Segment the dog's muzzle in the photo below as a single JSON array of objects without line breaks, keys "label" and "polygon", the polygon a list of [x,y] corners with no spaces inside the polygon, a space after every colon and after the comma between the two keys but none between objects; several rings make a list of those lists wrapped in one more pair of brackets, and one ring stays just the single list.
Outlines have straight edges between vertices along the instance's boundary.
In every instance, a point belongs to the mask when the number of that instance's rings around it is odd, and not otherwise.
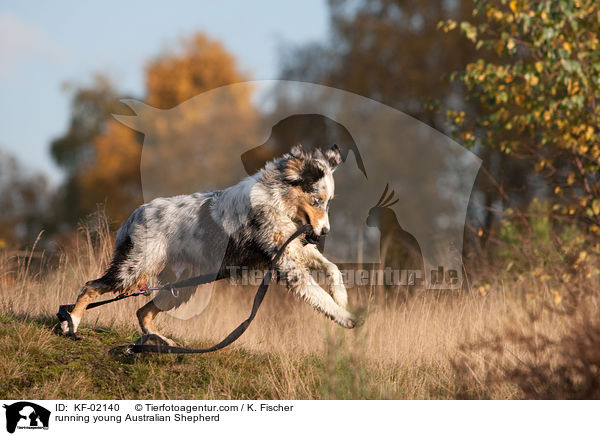
[{"label": "dog's muzzle", "polygon": [[312,244],[317,244],[321,239],[321,237],[317,235],[314,231],[315,230],[311,228],[305,235],[305,240],[306,238],[307,243]]}]

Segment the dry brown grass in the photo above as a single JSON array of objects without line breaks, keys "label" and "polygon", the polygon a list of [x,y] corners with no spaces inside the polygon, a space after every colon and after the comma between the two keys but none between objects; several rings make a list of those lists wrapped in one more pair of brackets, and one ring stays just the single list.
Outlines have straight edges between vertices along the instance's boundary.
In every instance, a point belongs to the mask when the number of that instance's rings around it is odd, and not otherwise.
[{"label": "dry brown grass", "polygon": [[[73,301],[82,283],[99,275],[107,263],[113,242],[106,225],[102,224],[93,232],[85,229],[72,246],[50,264],[39,257],[23,256],[17,258],[9,252],[0,253],[0,315],[5,317],[3,337],[0,341],[0,379],[16,380],[33,370],[30,353],[40,353],[48,366],[48,348],[86,350],[91,354],[92,368],[106,366],[109,375],[136,380],[137,371],[155,383],[146,388],[100,385],[84,366],[68,376],[59,368],[39,377],[36,397],[52,398],[69,396],[134,398],[141,395],[154,398],[398,398],[415,399],[440,398],[520,398],[533,396],[516,372],[532,367],[520,362],[543,362],[550,374],[562,364],[556,352],[535,348],[546,341],[559,341],[589,329],[581,321],[582,317],[562,313],[568,298],[558,301],[577,283],[563,284],[536,281],[535,277],[515,276],[509,283],[506,276],[489,274],[485,284],[471,283],[468,289],[440,294],[426,293],[400,304],[377,289],[350,289],[351,306],[363,309],[366,314],[364,326],[350,331],[343,330],[282,289],[272,286],[254,323],[239,341],[215,355],[191,357],[156,356],[125,361],[116,360],[116,367],[110,366],[107,348],[131,339],[138,326],[133,312],[145,302],[139,297],[89,311],[84,319],[81,344],[53,336],[49,328],[58,305]],[[185,321],[162,315],[158,324],[164,333],[188,344],[212,344],[221,339],[248,315],[255,289],[225,285],[219,287],[201,315]],[[598,318],[598,298],[589,294],[585,303],[587,320]],[[203,380],[202,390],[190,390],[185,381],[194,375]],[[534,388],[540,398],[545,394],[539,380]],[[81,348],[86,342],[96,344],[98,348]],[[9,386],[0,395],[15,394]],[[78,389],[68,390],[74,378]],[[576,304],[570,313],[581,313]],[[525,337],[533,343],[523,347]],[[557,310],[542,310],[542,305]],[[162,374],[166,367],[171,375]]]}]

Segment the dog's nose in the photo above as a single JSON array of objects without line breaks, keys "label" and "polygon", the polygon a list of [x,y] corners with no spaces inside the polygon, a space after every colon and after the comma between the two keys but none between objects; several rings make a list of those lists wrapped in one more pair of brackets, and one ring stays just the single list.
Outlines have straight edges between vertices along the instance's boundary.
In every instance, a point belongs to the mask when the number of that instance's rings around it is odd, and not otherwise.
[{"label": "dog's nose", "polygon": [[329,232],[330,229],[326,227],[322,228],[321,232],[321,236],[326,236]]}]

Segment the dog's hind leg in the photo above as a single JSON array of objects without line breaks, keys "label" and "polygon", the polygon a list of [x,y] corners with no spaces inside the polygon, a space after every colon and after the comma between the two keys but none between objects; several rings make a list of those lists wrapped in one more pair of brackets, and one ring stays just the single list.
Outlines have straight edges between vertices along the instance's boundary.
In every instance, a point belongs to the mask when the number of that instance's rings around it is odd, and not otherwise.
[{"label": "dog's hind leg", "polygon": [[176,297],[169,290],[163,290],[152,300],[140,308],[136,312],[140,327],[144,335],[156,335],[172,346],[178,345],[172,340],[158,333],[153,321],[159,313],[170,310],[179,304]]},{"label": "dog's hind leg", "polygon": [[[156,317],[162,310],[155,304],[154,299],[149,302],[140,308],[136,312],[140,327],[143,333],[147,335],[153,334],[157,335],[166,340],[163,336],[158,334],[154,324],[154,320]],[[169,345],[173,345],[168,341]]]},{"label": "dog's hind leg", "polygon": [[110,291],[111,289],[101,285],[97,279],[86,283],[82,288],[79,293],[74,307],[70,314],[70,316],[72,323],[72,329],[68,321],[63,320],[61,323],[62,334],[75,336],[82,317],[88,305],[94,301],[100,295]]},{"label": "dog's hind leg", "polygon": [[[157,330],[154,324],[154,320],[159,313],[168,311],[188,301],[192,294],[196,291],[196,287],[191,287],[181,288],[175,293],[169,290],[162,290],[149,302],[140,308],[136,312],[140,327],[144,335],[156,335],[172,346],[178,345],[174,341],[160,334]],[[162,283],[167,283],[178,279],[184,270],[168,266],[159,274],[159,281]],[[174,268],[178,272],[173,272]]]}]

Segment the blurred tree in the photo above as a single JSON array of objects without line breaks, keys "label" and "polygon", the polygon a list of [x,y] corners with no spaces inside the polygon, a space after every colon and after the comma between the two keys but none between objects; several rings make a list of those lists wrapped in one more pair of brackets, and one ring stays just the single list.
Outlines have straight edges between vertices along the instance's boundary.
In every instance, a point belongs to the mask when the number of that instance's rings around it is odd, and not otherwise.
[{"label": "blurred tree", "polygon": [[96,204],[104,201],[111,191],[100,192],[96,190],[92,195],[82,184],[82,175],[92,166],[97,164],[94,141],[105,130],[112,113],[123,111],[123,107],[118,100],[119,96],[114,86],[106,76],[96,74],[90,85],[83,86],[72,83],[65,85],[65,90],[73,92],[71,107],[71,120],[67,131],[61,137],[54,140],[51,144],[51,154],[55,161],[66,173],[65,181],[59,189],[57,209],[57,217],[63,230],[71,228],[84,216],[96,211]]},{"label": "blurred tree", "polygon": [[[143,163],[144,175],[155,174],[161,176],[159,192],[163,195],[185,194],[202,190],[223,188],[237,182],[245,175],[239,159],[241,150],[257,145],[255,118],[256,112],[251,100],[251,86],[224,89],[211,93],[205,92],[226,85],[247,81],[248,77],[240,71],[233,56],[218,42],[202,34],[197,34],[182,40],[179,50],[163,54],[149,63],[146,69],[147,105],[161,109],[178,108],[170,110],[151,111],[143,116],[153,125],[145,140],[146,152]],[[155,195],[150,186],[153,182],[145,178],[145,194]]]},{"label": "blurred tree", "polygon": [[247,76],[240,71],[233,56],[228,52],[220,42],[213,40],[200,32],[190,37],[181,39],[179,49],[173,52],[166,52],[152,60],[146,67],[146,84],[147,92],[146,103],[152,106],[163,109],[171,108],[203,92],[225,85],[248,80]]},{"label": "blurred tree", "polygon": [[369,97],[403,111],[441,130],[445,129],[445,121],[427,101],[436,99],[442,102],[460,97],[460,90],[446,79],[450,73],[462,67],[475,57],[475,49],[461,42],[459,35],[450,34],[442,38],[436,26],[440,20],[451,18],[458,20],[470,18],[473,4],[471,0],[358,0],[329,0],[331,29],[331,39],[323,44],[310,44],[287,50],[283,55],[282,74],[284,78],[314,82],[336,87]]},{"label": "blurred tree", "polygon": [[467,87],[469,98],[481,106],[482,112],[476,117],[466,115],[463,111],[449,111],[448,115],[457,135],[466,144],[500,151],[503,155],[517,158],[535,169],[553,201],[552,209],[566,220],[585,224],[587,230],[600,235],[600,187],[599,183],[600,147],[598,136],[600,112],[600,4],[595,0],[530,1],[526,0],[484,0],[477,3],[473,15],[484,18],[480,24],[450,20],[443,23],[444,30],[450,31],[458,27],[477,49],[497,55],[496,61],[480,59],[470,63],[456,78]]},{"label": "blurred tree", "polygon": [[107,121],[104,131],[93,139],[94,161],[84,161],[79,168],[75,181],[83,194],[79,199],[80,208],[89,213],[96,211],[98,203],[105,203],[105,209],[108,217],[119,222],[127,218],[132,211],[141,203],[141,195],[139,169],[139,164],[141,152],[141,145],[135,132],[112,119]]},{"label": "blurred tree", "polygon": [[18,162],[15,157],[0,150],[0,248],[13,247],[32,243],[36,238],[45,224],[44,219],[49,214],[50,191],[47,186],[47,181],[41,174],[29,174]]},{"label": "blurred tree", "polygon": [[[555,209],[572,218],[583,219],[599,232],[600,201],[596,200],[596,119],[598,38],[597,2],[570,0],[553,1],[465,0],[358,0],[329,0],[332,32],[329,42],[296,47],[283,54],[282,71],[284,78],[316,82],[362,94],[395,107],[442,131],[451,132],[466,120],[477,120],[460,129],[456,137],[483,159],[482,169],[476,181],[468,213],[468,224],[477,245],[486,241],[493,227],[509,208],[525,211],[532,198],[549,194],[556,197]],[[447,32],[459,27],[471,42],[458,38],[460,32]],[[447,80],[455,70],[465,70],[456,80]],[[445,119],[439,107],[452,107]],[[520,221],[526,226],[527,221],[521,214]],[[440,35],[439,26],[448,33]]]},{"label": "blurred tree", "polygon": [[74,92],[71,104],[71,118],[68,130],[63,136],[54,140],[51,144],[51,153],[55,161],[69,173],[75,171],[85,162],[93,161],[94,157],[93,146],[93,141],[96,136],[101,133],[110,114],[120,109],[117,92],[108,77],[97,73],[93,78],[91,85],[87,86],[79,86],[74,83],[67,83],[64,87],[65,91]]},{"label": "blurred tree", "polygon": [[[108,217],[118,222],[126,218],[142,201],[140,178],[140,163],[142,136],[113,119],[111,113],[123,113],[123,106],[118,100],[120,96],[108,79],[103,76],[97,76],[91,87],[80,87],[74,92],[70,128],[64,135],[52,143],[52,154],[57,163],[67,171],[67,178],[62,190],[62,207],[66,212],[63,220],[72,227],[81,217],[96,211],[97,203],[105,203]],[[218,43],[201,34],[183,40],[176,51],[163,53],[150,62],[146,69],[147,103],[158,108],[171,108],[205,91],[227,84],[247,80],[237,69],[234,58]],[[178,120],[178,128],[190,127],[195,120]],[[209,152],[205,158],[206,164],[217,170],[219,165],[211,160]],[[176,155],[177,142],[168,145]],[[249,105],[250,101],[249,96],[239,104]]]},{"label": "blurred tree", "polygon": [[[450,74],[476,59],[478,52],[472,44],[465,43],[458,33],[443,34],[439,29],[439,20],[452,19],[456,21],[472,19],[473,0],[377,0],[371,1],[329,0],[332,32],[330,40],[321,44],[313,43],[283,52],[282,73],[284,78],[319,83],[343,89],[375,99],[398,109],[441,131],[450,133],[446,119],[439,108],[449,106],[477,115],[481,103],[465,99],[465,88],[458,82],[449,81]],[[496,211],[507,195],[521,203],[527,203],[530,191],[526,188],[529,172],[522,164],[494,149],[474,149],[482,159],[484,169],[477,178],[468,212],[469,227],[490,229],[498,217]],[[476,233],[467,233],[472,239],[479,245],[480,240]],[[376,159],[385,167],[385,156],[370,156]],[[401,140],[395,146],[403,146]]]}]

